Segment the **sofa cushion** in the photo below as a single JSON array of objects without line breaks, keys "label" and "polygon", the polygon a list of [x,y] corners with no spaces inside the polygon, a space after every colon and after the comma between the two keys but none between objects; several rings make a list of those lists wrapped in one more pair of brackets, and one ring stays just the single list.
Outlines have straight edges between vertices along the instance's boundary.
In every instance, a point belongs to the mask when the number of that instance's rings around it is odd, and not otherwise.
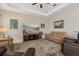
[{"label": "sofa cushion", "polygon": [[65,36],[66,38],[66,32],[51,32],[51,33],[47,35],[47,38],[50,40],[52,40],[58,43],[61,43],[63,40]]}]

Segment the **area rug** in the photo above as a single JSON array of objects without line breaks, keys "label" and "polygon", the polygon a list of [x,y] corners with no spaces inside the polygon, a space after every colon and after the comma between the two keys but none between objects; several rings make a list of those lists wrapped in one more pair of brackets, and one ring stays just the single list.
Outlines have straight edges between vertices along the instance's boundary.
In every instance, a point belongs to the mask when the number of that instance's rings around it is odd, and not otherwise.
[{"label": "area rug", "polygon": [[23,52],[27,51],[27,49],[32,47],[36,49],[35,54],[35,56],[62,56],[63,54],[61,52],[61,45],[56,43],[56,42],[51,41],[46,39],[38,39],[40,40],[35,40],[27,41],[22,43],[16,44],[14,46],[14,51],[17,52]]}]

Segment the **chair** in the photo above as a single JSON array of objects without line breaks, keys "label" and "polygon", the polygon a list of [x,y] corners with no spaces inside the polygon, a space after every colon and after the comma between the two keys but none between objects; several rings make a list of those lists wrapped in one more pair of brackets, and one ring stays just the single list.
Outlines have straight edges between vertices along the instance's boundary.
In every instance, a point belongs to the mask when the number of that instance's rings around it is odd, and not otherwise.
[{"label": "chair", "polygon": [[8,49],[4,46],[0,46],[0,56],[2,56],[7,50]]},{"label": "chair", "polygon": [[34,56],[35,54],[35,48],[30,48],[25,52],[13,52],[7,53],[7,48],[4,46],[0,46],[0,56]]}]

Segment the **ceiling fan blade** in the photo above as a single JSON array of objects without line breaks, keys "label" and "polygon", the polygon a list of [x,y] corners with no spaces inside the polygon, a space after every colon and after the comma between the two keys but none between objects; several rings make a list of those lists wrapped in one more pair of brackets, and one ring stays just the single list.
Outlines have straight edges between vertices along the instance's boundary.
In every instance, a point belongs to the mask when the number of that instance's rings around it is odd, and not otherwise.
[{"label": "ceiling fan blade", "polygon": [[54,8],[56,5],[57,4],[53,4]]},{"label": "ceiling fan blade", "polygon": [[41,9],[43,7],[41,3],[40,6]]},{"label": "ceiling fan blade", "polygon": [[36,3],[31,4],[34,5],[38,3]]}]

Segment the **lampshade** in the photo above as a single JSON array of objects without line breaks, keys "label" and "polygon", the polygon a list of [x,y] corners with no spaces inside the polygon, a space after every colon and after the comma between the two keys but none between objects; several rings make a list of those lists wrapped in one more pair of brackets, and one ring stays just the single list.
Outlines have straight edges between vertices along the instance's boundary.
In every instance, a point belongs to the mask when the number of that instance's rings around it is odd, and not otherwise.
[{"label": "lampshade", "polygon": [[1,26],[0,31],[1,32],[7,32],[9,30],[6,28],[2,28]]}]

